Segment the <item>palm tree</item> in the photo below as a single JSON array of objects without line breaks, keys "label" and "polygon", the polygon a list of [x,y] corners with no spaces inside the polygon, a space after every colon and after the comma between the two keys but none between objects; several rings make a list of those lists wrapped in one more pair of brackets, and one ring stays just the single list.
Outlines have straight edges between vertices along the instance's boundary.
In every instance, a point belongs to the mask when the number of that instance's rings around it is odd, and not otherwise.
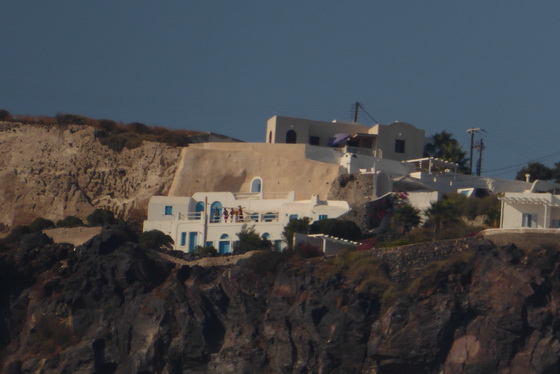
[{"label": "palm tree", "polygon": [[404,233],[408,233],[411,229],[419,225],[421,220],[420,215],[420,211],[414,207],[409,204],[404,204],[397,208],[393,215],[393,220],[398,226],[403,228]]},{"label": "palm tree", "polygon": [[425,210],[425,215],[433,222],[434,226],[433,237],[433,241],[435,241],[439,232],[444,225],[453,222],[457,221],[460,214],[459,208],[455,202],[450,200],[439,200],[441,201],[432,202],[430,207]]},{"label": "palm tree", "polygon": [[457,140],[453,138],[452,134],[444,130],[439,133],[435,133],[432,137],[433,141],[425,146],[425,151],[424,153],[426,157],[434,157],[444,159],[444,160],[458,164],[461,170],[465,170],[467,160],[465,151],[463,151]]}]

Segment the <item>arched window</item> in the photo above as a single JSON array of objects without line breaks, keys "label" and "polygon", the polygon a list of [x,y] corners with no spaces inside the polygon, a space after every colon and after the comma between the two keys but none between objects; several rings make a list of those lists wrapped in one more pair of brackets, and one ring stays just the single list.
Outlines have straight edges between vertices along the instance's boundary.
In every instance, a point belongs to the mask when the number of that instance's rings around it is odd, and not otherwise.
[{"label": "arched window", "polygon": [[275,214],[271,212],[267,212],[263,217],[264,221],[267,222],[271,222],[276,218],[276,214]]},{"label": "arched window", "polygon": [[289,130],[286,135],[286,143],[291,144],[295,144],[297,140],[297,135],[295,131],[293,130]]},{"label": "arched window", "polygon": [[193,219],[200,220],[202,216],[202,212],[204,211],[204,202],[197,202],[197,203],[195,207],[195,218]]},{"label": "arched window", "polygon": [[251,183],[250,192],[258,192],[260,193],[262,189],[262,179],[259,177],[257,177],[253,179]]},{"label": "arched window", "polygon": [[270,234],[266,232],[262,234],[261,237],[264,240],[270,240]]},{"label": "arched window", "polygon": [[210,222],[212,223],[216,223],[221,222],[222,208],[222,204],[218,201],[216,201],[211,204],[210,215]]},{"label": "arched window", "polygon": [[225,254],[230,252],[230,238],[228,234],[222,234],[220,237],[218,245],[218,250],[220,254]]}]

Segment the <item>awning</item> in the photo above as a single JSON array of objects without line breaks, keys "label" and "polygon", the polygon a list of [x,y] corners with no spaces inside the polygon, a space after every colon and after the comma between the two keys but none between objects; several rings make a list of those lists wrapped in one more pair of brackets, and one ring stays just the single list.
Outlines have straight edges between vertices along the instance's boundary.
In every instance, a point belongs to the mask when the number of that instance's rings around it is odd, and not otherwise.
[{"label": "awning", "polygon": [[347,139],[351,136],[350,134],[340,133],[339,134],[335,134],[334,136],[330,138],[327,145],[332,147],[337,146],[342,142]]}]

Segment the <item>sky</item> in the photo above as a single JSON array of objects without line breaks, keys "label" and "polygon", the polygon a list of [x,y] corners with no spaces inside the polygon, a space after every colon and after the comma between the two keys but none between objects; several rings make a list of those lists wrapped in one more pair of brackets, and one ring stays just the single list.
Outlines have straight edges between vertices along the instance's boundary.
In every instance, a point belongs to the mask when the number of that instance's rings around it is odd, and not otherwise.
[{"label": "sky", "polygon": [[468,153],[470,144],[469,128],[482,128],[475,138],[484,140],[482,175],[509,178],[530,161],[539,160],[549,166],[560,161],[558,134],[560,73],[560,2],[556,0],[528,1],[523,0],[420,1],[332,0],[202,1],[104,0],[0,1],[0,44],[0,108],[15,114],[54,116],[58,113],[74,113],[98,119],[106,118],[126,123],[135,122],[178,129],[209,131],[252,142],[264,142],[267,118],[278,115],[326,121],[352,119],[352,105],[359,101],[370,115],[360,112],[359,121],[367,125],[404,121],[425,130],[427,136],[443,131],[450,131]]}]

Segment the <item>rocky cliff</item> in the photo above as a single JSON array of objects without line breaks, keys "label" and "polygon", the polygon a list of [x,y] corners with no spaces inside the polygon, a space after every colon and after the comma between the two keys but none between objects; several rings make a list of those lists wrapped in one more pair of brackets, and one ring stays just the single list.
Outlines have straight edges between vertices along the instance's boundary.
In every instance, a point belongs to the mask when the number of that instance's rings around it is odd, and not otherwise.
[{"label": "rocky cliff", "polygon": [[[554,248],[540,248],[524,253],[513,247],[497,248],[488,241],[442,242],[436,244],[440,259],[429,255],[430,244],[424,244],[415,257],[415,247],[407,247],[407,260],[399,263],[400,256],[388,254],[384,260],[366,253],[339,256],[336,260],[291,258],[274,252],[261,252],[232,266],[206,267],[178,265],[135,243],[133,234],[121,229],[115,229],[101,234],[74,251],[71,246],[50,244],[40,233],[26,238],[19,249],[0,254],[0,361],[5,373],[367,373],[385,374],[404,373],[556,373],[560,368],[560,282],[559,251]],[[415,270],[409,278],[399,276],[407,267]]]},{"label": "rocky cliff", "polygon": [[73,214],[83,219],[95,208],[108,208],[125,217],[135,208],[144,209],[149,198],[155,194],[166,193],[172,183],[180,154],[180,148],[173,148],[161,143],[145,142],[139,147],[131,150],[125,148],[119,153],[101,145],[95,137],[93,128],[88,126],[68,125],[26,125],[0,122],[0,207],[0,223],[12,227],[21,224],[29,224],[33,219],[41,216],[55,221]]}]

